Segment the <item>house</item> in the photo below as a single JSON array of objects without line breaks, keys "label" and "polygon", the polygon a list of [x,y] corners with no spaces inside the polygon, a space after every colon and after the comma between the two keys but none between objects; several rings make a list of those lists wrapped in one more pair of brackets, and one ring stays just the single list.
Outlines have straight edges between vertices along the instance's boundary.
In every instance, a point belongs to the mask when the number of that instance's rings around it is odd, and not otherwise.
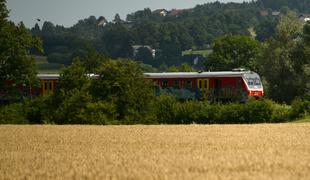
[{"label": "house", "polygon": [[132,46],[133,50],[133,55],[136,56],[136,55],[139,51],[139,48],[147,48],[151,53],[153,58],[155,58],[156,52],[157,51],[150,46],[148,45],[134,45]]},{"label": "house", "polygon": [[300,20],[304,22],[310,21],[310,14],[301,14],[299,17]]},{"label": "house", "polygon": [[281,13],[278,11],[274,11],[270,14],[272,14],[272,16],[279,16]]},{"label": "house", "polygon": [[260,13],[261,16],[264,17],[269,15],[269,14],[268,10],[261,10]]},{"label": "house", "polygon": [[178,17],[180,14],[187,12],[190,12],[194,10],[191,8],[189,9],[173,9],[167,14],[170,16]]},{"label": "house", "polygon": [[105,17],[101,16],[100,16],[97,21],[98,22],[97,25],[99,26],[103,26],[104,27],[108,22]]},{"label": "house", "polygon": [[161,16],[164,17],[168,14],[168,11],[164,9],[158,9],[154,11],[153,10],[153,14],[156,14]]}]

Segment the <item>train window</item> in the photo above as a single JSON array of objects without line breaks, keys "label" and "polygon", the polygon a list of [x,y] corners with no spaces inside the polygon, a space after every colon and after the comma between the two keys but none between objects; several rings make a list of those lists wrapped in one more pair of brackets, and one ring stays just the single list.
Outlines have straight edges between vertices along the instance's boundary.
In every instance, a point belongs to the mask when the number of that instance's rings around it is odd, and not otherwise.
[{"label": "train window", "polygon": [[192,81],[191,80],[187,80],[186,83],[186,87],[187,89],[191,89],[192,87]]},{"label": "train window", "polygon": [[163,80],[162,83],[162,88],[165,88],[163,89],[168,88],[168,81],[167,80]]},{"label": "train window", "polygon": [[175,88],[179,89],[180,87],[180,80],[175,80],[174,83],[174,88]]},{"label": "train window", "polygon": [[247,79],[248,85],[250,88],[261,88],[261,82],[259,78],[249,78]]},{"label": "train window", "polygon": [[44,90],[48,90],[49,86],[48,88],[48,83],[46,82],[44,82]]},{"label": "train window", "polygon": [[199,80],[199,87],[197,87],[201,89],[202,87],[202,82],[203,81]]},{"label": "train window", "polygon": [[247,80],[248,82],[248,86],[251,88],[255,87],[254,86],[254,80],[252,78],[248,78]]},{"label": "train window", "polygon": [[208,80],[205,80],[204,84],[204,88],[207,89],[208,87]]},{"label": "train window", "polygon": [[254,73],[247,73],[249,74],[244,74],[245,80],[249,88],[262,88],[262,84],[258,74]]},{"label": "train window", "polygon": [[220,90],[222,86],[222,84],[221,80],[217,79],[215,81],[215,88],[216,90]]},{"label": "train window", "polygon": [[257,78],[255,78],[254,82],[256,86],[260,86],[261,84],[260,80]]}]

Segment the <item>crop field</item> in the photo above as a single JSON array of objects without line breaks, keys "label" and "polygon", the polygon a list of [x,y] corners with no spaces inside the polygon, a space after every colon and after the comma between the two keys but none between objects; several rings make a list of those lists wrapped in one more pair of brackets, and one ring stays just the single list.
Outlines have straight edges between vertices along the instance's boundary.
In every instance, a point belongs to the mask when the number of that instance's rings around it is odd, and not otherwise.
[{"label": "crop field", "polygon": [[164,125],[150,126],[137,125],[133,126],[54,126],[50,125],[38,126],[0,126],[0,179],[306,179],[310,178],[310,123],[298,123],[294,124],[282,124],[234,125],[191,125],[169,126]]}]

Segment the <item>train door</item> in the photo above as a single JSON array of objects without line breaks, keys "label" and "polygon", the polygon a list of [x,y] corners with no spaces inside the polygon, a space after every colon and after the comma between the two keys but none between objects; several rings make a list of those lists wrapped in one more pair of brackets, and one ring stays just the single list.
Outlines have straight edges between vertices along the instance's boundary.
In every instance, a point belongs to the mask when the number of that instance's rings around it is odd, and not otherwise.
[{"label": "train door", "polygon": [[41,80],[42,95],[51,94],[53,92],[54,88],[54,84],[52,80],[43,80],[42,82]]},{"label": "train door", "polygon": [[207,94],[209,90],[209,80],[208,78],[205,78],[201,79],[197,79],[197,87],[201,92],[203,97],[207,97]]}]

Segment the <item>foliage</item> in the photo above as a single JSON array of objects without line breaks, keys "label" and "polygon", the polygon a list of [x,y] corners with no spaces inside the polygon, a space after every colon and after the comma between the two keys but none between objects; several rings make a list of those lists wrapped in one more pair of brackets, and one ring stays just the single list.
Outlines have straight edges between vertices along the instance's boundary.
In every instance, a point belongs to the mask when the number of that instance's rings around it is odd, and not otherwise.
[{"label": "foliage", "polygon": [[292,115],[291,113],[292,118],[300,118],[305,117],[310,114],[310,98],[308,97],[304,98],[296,98],[292,103]]},{"label": "foliage", "polygon": [[192,123],[207,124],[228,124],[261,123],[270,123],[283,122],[289,120],[291,113],[291,108],[285,105],[280,105],[268,100],[263,100],[259,101],[255,100],[251,100],[245,104],[231,103],[233,104],[211,104],[207,102],[199,101],[192,101],[180,102],[176,100],[173,96],[166,95],[162,95],[157,99],[155,107],[156,113],[157,118],[160,123],[175,124],[188,124]]},{"label": "foliage", "polygon": [[0,29],[2,29],[5,24],[6,22],[7,24],[7,19],[9,11],[7,10],[6,5],[6,0],[0,0]]},{"label": "foliage", "polygon": [[297,96],[301,96],[308,91],[309,87],[308,88],[307,82],[309,82],[309,73],[307,69],[309,62],[308,49],[300,38],[302,26],[295,13],[289,13],[285,16],[282,16],[276,28],[276,37],[269,40],[263,45],[263,51],[262,56],[258,62],[260,66],[259,71],[266,80],[268,84],[267,95],[274,100],[281,102],[285,102],[289,103]]},{"label": "foliage", "polygon": [[144,63],[145,64],[154,64],[154,59],[152,55],[152,52],[150,51],[151,50],[145,47],[141,47],[137,49],[137,52],[135,56],[135,59]]},{"label": "foliage", "polygon": [[109,55],[114,58],[131,58],[133,55],[133,50],[132,48],[133,42],[132,34],[128,28],[121,24],[118,23],[113,25],[108,25],[103,34],[103,43],[107,50],[108,54]]},{"label": "foliage", "polygon": [[186,63],[184,63],[179,66],[172,66],[167,70],[170,72],[192,72],[196,70],[193,68],[193,67]]},{"label": "foliage", "polygon": [[22,106],[23,112],[24,115],[31,125],[32,124],[43,124],[47,118],[49,112],[48,101],[50,97],[48,96],[40,96],[42,97],[37,97],[33,99],[25,99]]},{"label": "foliage", "polygon": [[29,123],[27,119],[24,115],[21,104],[9,104],[11,105],[1,106],[0,107],[0,124],[27,124]]},{"label": "foliage", "polygon": [[54,113],[54,121],[58,124],[99,124],[103,125],[108,123],[108,121],[113,121],[115,114],[115,109],[114,105],[103,101],[101,102],[92,102],[92,98],[90,94],[89,94],[84,90],[80,90],[74,89],[69,92],[64,100],[60,103],[58,107]]},{"label": "foliage", "polygon": [[230,70],[241,67],[250,69],[255,71],[257,64],[256,66],[256,61],[260,53],[260,45],[258,41],[254,40],[249,37],[243,36],[225,36],[215,39],[212,53],[208,57],[205,64],[206,68],[210,70]]},{"label": "foliage", "polygon": [[146,118],[153,95],[151,88],[151,83],[143,78],[142,72],[138,64],[132,61],[124,60],[120,60],[114,61],[110,60],[103,63],[98,72],[99,77],[93,80],[91,86],[91,95],[100,100],[106,100],[116,105],[118,114],[118,119],[123,119],[126,117],[131,117],[135,120]]},{"label": "foliage", "polygon": [[301,12],[310,12],[310,3],[309,1],[291,0],[272,0],[274,1],[266,0],[258,0],[258,3],[260,3],[266,8],[270,8],[276,10],[281,10],[281,8],[286,7],[290,7],[292,9],[296,9]]},{"label": "foliage", "polygon": [[[66,54],[66,65],[70,63],[77,53],[84,50],[86,46],[93,46],[99,53],[108,55],[114,58],[133,58],[133,52],[132,46],[135,45],[149,46],[157,50],[155,65],[150,59],[150,56],[143,53],[137,59],[145,63],[158,67],[163,64],[169,65],[179,65],[185,62],[181,58],[181,52],[190,49],[204,49],[212,43],[213,39],[227,34],[234,35],[250,35],[249,29],[255,29],[258,35],[258,39],[263,40],[274,34],[274,27],[277,18],[270,15],[262,17],[259,12],[265,8],[255,0],[251,2],[237,3],[223,3],[215,2],[197,6],[191,9],[177,10],[167,11],[167,16],[162,16],[157,10],[153,11],[147,8],[128,15],[126,21],[120,19],[118,14],[115,15],[115,19],[111,22],[107,22],[103,16],[97,19],[93,16],[80,21],[72,27],[68,28],[61,26],[57,26],[50,22],[44,22],[42,29],[36,26],[32,29],[32,33],[41,37],[44,43],[44,49],[50,61],[59,61],[59,56],[54,56],[60,53]],[[269,21],[273,24],[269,26]],[[69,57],[70,53],[73,56]]]},{"label": "foliage", "polygon": [[10,22],[5,22],[1,25],[0,32],[0,90],[4,90],[8,92],[16,90],[14,88],[10,87],[4,82],[13,82],[16,84],[23,84],[29,87],[36,83],[36,68],[34,58],[29,54],[30,48],[35,48],[41,51],[41,42],[38,38],[34,38],[28,31],[22,23],[17,26]]}]

